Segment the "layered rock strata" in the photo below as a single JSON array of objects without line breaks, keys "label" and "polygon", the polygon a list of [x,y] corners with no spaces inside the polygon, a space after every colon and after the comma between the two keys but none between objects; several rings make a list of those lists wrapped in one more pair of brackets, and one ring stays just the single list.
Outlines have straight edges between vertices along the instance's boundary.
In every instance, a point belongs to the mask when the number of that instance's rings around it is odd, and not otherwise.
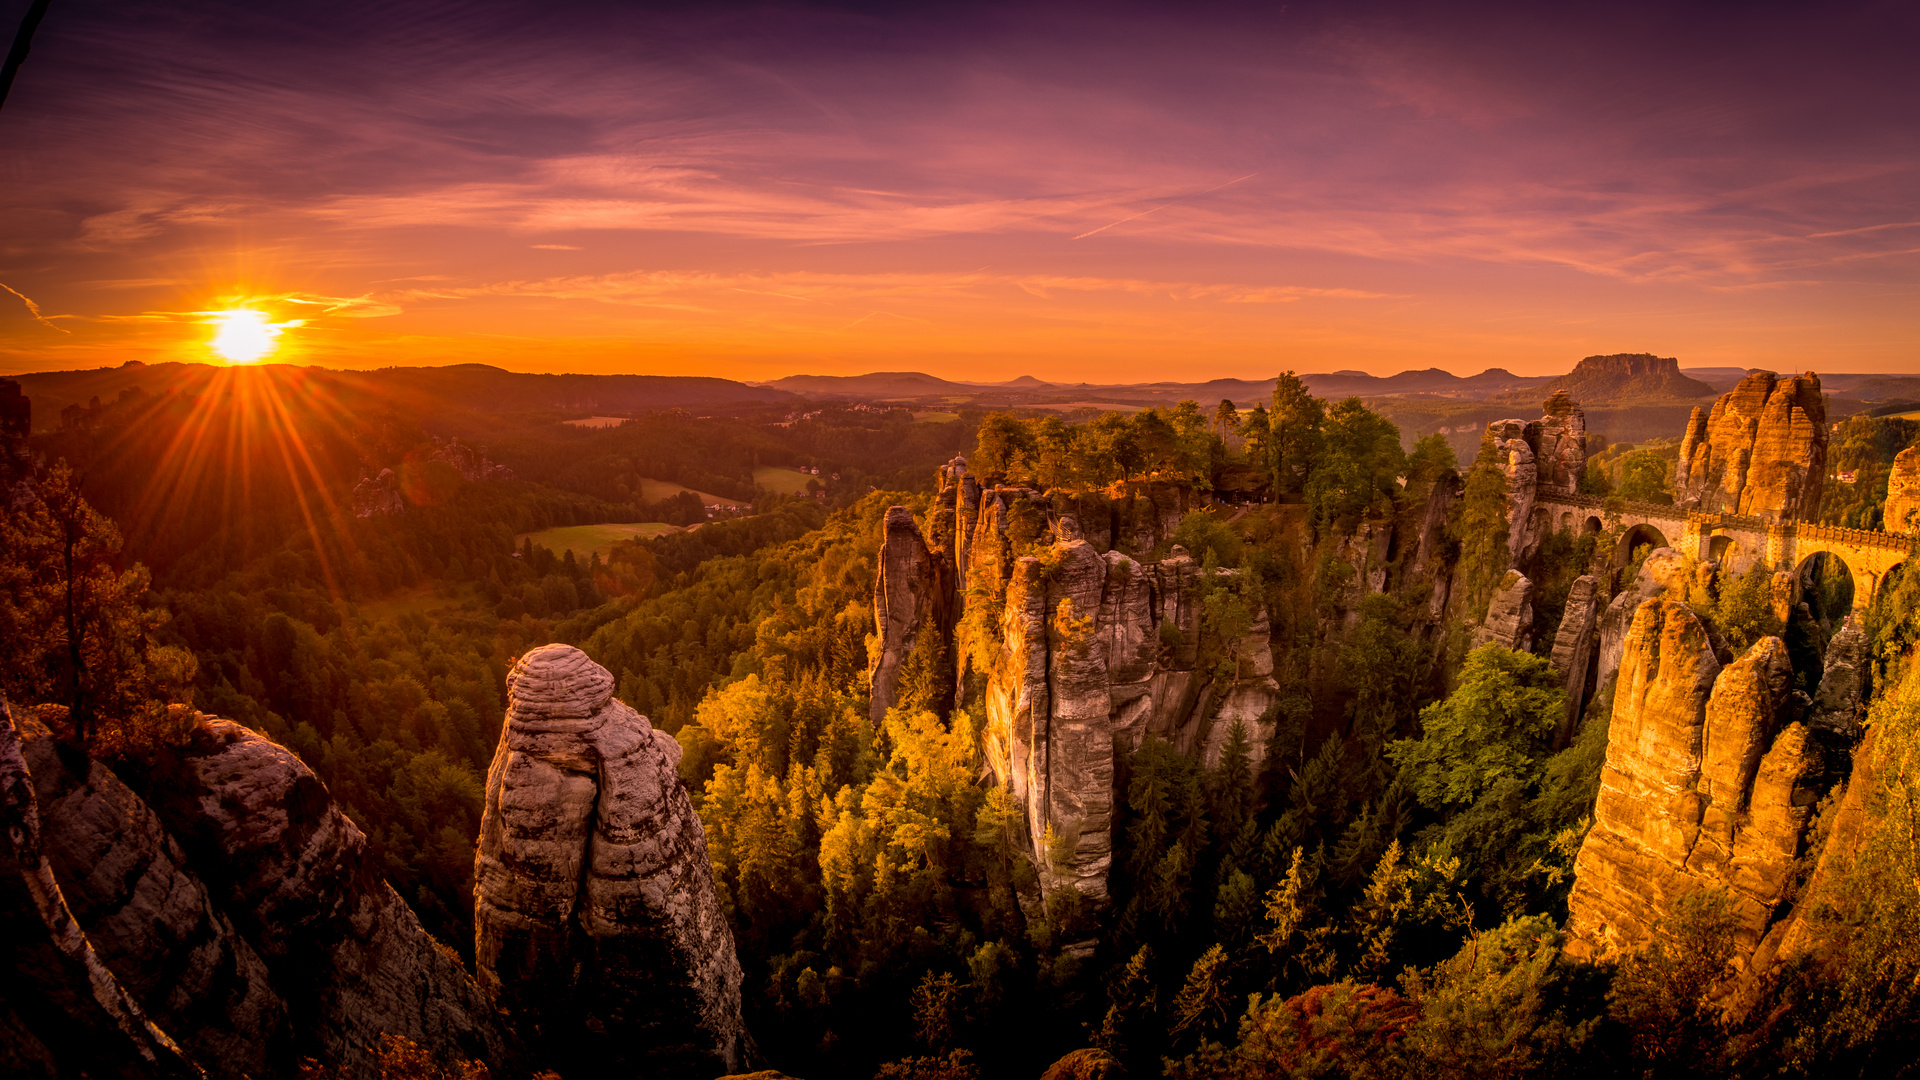
[{"label": "layered rock strata", "polygon": [[[875,574],[873,604],[880,645],[869,670],[871,720],[877,727],[883,714],[896,703],[901,673],[916,649],[940,648],[953,629],[956,571],[950,556],[954,525],[953,510],[947,509],[940,519],[949,558],[936,558],[914,521],[912,513],[904,507],[892,507],[885,516],[883,541]],[[924,663],[946,663],[943,657],[923,657]]]},{"label": "layered rock strata", "polygon": [[510,1059],[505,1037],[457,955],[434,939],[380,872],[378,857],[310,769],[293,752],[230,720],[207,719],[153,773],[147,800],[195,866],[204,867],[209,892],[269,967],[295,1025],[296,1052],[359,1068],[367,1049],[388,1033],[411,1039],[439,1057],[502,1063]]},{"label": "layered rock strata", "polygon": [[1754,372],[1717,400],[1710,411],[1694,408],[1683,439],[1673,481],[1677,504],[1684,509],[1755,516],[1784,521],[1814,518],[1819,508],[1825,476],[1828,429],[1820,379],[1813,373],[1783,379],[1771,372]]},{"label": "layered rock strata", "polygon": [[1803,724],[1792,722],[1792,673],[1782,641],[1767,637],[1727,664],[1705,626],[1683,602],[1655,598],[1639,605],[1624,645],[1594,822],[1577,858],[1569,916],[1570,951],[1595,957],[1629,951],[1649,942],[1682,897],[1702,889],[1725,889],[1733,903],[1737,968],[1747,965],[1781,904],[1817,792],[1822,759]]},{"label": "layered rock strata", "polygon": [[480,982],[509,1021],[535,1044],[535,1054],[567,1075],[634,1073],[663,1077],[708,1077],[738,1070],[751,1054],[741,1014],[741,970],[715,890],[703,829],[676,774],[680,746],[614,697],[612,675],[573,647],[552,644],[526,653],[509,673],[507,719],[489,775],[476,870],[476,961]]}]

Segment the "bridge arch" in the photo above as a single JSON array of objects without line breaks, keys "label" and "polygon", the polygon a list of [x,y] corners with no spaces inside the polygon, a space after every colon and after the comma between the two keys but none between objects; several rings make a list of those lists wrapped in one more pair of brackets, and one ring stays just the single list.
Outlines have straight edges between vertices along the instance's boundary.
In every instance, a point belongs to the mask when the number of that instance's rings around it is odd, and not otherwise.
[{"label": "bridge arch", "polygon": [[1622,534],[1614,552],[1613,566],[1618,567],[1626,567],[1632,560],[1634,551],[1644,544],[1656,549],[1670,546],[1668,538],[1657,526],[1643,522],[1628,527]]},{"label": "bridge arch", "polygon": [[1793,572],[1793,597],[1796,602],[1806,604],[1814,619],[1830,632],[1858,606],[1863,606],[1871,588],[1870,581],[1864,590],[1841,554],[1829,550],[1817,550],[1800,559]]},{"label": "bridge arch", "polygon": [[1601,518],[1596,515],[1591,515],[1586,518],[1584,525],[1584,532],[1591,534],[1597,534],[1604,530],[1604,524]]}]

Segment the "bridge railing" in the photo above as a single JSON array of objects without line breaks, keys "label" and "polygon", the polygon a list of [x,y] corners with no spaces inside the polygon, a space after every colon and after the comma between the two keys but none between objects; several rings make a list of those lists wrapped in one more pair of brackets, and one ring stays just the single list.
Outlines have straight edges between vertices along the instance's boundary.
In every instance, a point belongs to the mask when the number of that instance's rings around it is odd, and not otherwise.
[{"label": "bridge railing", "polygon": [[1776,529],[1792,530],[1797,536],[1821,541],[1905,551],[1920,540],[1920,534],[1858,529],[1806,521],[1777,521],[1760,516],[1686,510],[1669,505],[1582,494],[1557,492],[1537,499],[1536,504],[1612,512],[1617,511],[1624,515],[1671,520],[1683,519],[1691,525],[1738,530],[1755,533],[1770,533]]}]

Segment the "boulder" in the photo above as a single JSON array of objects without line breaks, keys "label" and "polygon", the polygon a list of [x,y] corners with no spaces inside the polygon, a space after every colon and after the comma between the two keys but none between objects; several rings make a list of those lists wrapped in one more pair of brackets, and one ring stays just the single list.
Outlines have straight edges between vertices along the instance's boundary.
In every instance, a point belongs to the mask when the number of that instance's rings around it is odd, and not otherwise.
[{"label": "boulder", "polygon": [[496,1007],[534,1043],[536,1055],[568,1076],[620,1072],[665,1077],[709,1077],[747,1065],[752,1050],[741,1016],[741,970],[717,896],[702,826],[676,773],[680,746],[613,695],[613,677],[576,648],[550,644],[526,653],[509,672],[507,721],[489,774],[476,869],[476,966],[480,982]]}]

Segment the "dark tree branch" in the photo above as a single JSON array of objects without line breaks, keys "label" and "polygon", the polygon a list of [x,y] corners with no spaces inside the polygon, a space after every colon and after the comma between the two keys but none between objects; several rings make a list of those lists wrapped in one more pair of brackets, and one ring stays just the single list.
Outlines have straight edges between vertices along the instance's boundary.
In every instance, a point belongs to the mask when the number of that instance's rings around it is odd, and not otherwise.
[{"label": "dark tree branch", "polygon": [[16,75],[29,53],[31,40],[48,7],[49,0],[33,0],[18,30],[0,73],[0,105],[3,105]]}]

